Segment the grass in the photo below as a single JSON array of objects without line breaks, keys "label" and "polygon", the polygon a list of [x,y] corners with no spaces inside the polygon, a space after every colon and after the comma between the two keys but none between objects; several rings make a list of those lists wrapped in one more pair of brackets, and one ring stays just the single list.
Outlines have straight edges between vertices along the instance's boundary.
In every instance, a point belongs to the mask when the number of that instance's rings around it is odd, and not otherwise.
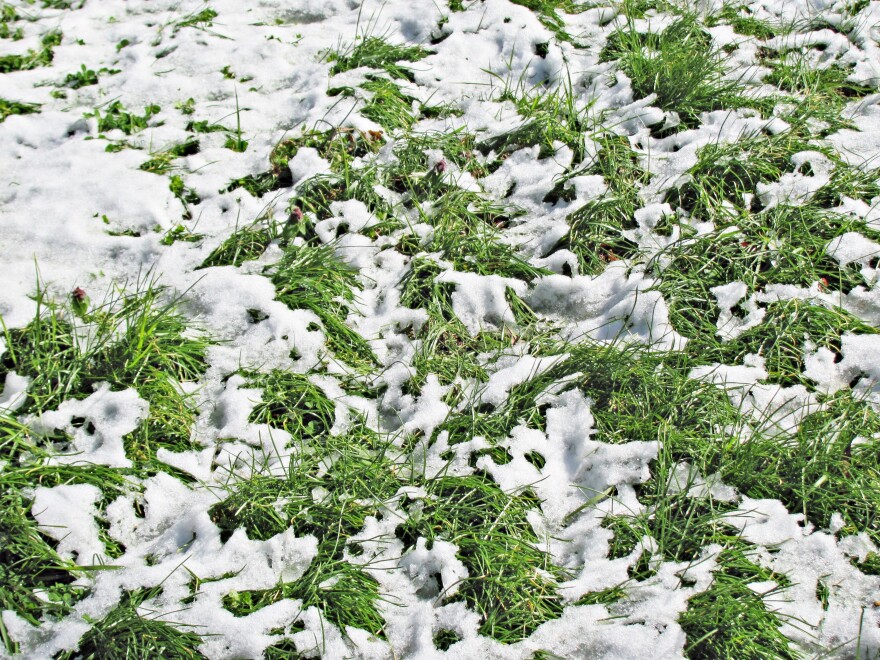
[{"label": "grass", "polygon": [[565,22],[559,13],[576,14],[590,8],[590,3],[582,2],[577,2],[573,0],[513,0],[514,4],[523,6],[538,14],[541,23],[555,34],[558,40],[571,40],[570,36],[565,29]]},{"label": "grass", "polygon": [[274,427],[287,431],[295,438],[305,440],[326,436],[335,423],[335,404],[315,385],[304,375],[280,371],[274,371],[268,374],[254,374],[248,379],[247,387],[259,387],[262,391],[261,402],[256,405],[249,418],[249,422],[270,424]]},{"label": "grass", "polygon": [[363,67],[383,70],[393,79],[414,80],[411,70],[400,62],[416,62],[428,56],[431,52],[419,46],[400,46],[392,44],[381,37],[364,35],[351,44],[345,45],[327,55],[327,60],[334,63],[330,70],[331,75],[336,75],[357,68]]},{"label": "grass", "polygon": [[584,104],[574,87],[570,75],[557,83],[555,88],[548,90],[527,86],[520,80],[514,85],[508,80],[502,80],[504,88],[499,97],[499,101],[511,101],[525,121],[521,126],[497,136],[481,142],[478,147],[484,154],[494,150],[499,157],[525,147],[540,146],[539,157],[544,158],[551,156],[556,152],[558,142],[562,142],[573,151],[573,163],[579,163],[584,159],[587,143],[596,129],[599,121],[592,111],[591,103]]},{"label": "grass", "polygon": [[[88,592],[86,588],[72,584],[79,575],[73,562],[62,558],[56,552],[52,541],[39,532],[34,519],[30,515],[30,501],[23,492],[31,486],[32,472],[20,470],[5,470],[0,477],[1,494],[0,527],[3,543],[1,553],[3,578],[0,582],[0,606],[17,614],[33,625],[38,625],[43,616],[58,617],[69,613],[73,605]],[[0,418],[4,458],[17,455],[15,439],[22,443],[26,428],[17,428],[13,420],[5,416]],[[4,625],[0,622],[0,641],[9,653],[18,649]]]},{"label": "grass", "polygon": [[[480,632],[506,643],[514,642],[529,636],[541,623],[558,617],[562,611],[561,598],[555,593],[554,578],[561,573],[552,563],[548,555],[537,547],[540,543],[525,515],[538,504],[529,494],[514,495],[503,491],[488,477],[476,474],[469,477],[440,477],[427,483],[427,495],[420,503],[417,516],[410,517],[398,530],[397,534],[407,547],[414,546],[419,537],[426,538],[428,548],[438,538],[455,544],[458,548],[457,556],[468,570],[469,576],[457,585],[457,593],[450,600],[463,600],[481,616]],[[454,585],[439,585],[438,598]]]},{"label": "grass", "polygon": [[6,118],[12,115],[18,115],[33,114],[39,112],[40,105],[32,103],[23,103],[0,98],[0,123],[6,120]]},{"label": "grass", "polygon": [[[176,301],[162,301],[161,289],[148,279],[137,284],[135,293],[124,292],[86,310],[79,319],[64,305],[51,300],[43,288],[38,288],[36,313],[33,321],[23,329],[4,329],[6,352],[2,357],[1,375],[11,371],[32,378],[22,413],[39,413],[55,409],[63,401],[70,398],[85,398],[99,382],[108,382],[113,389],[136,388],[151,404],[151,415],[129,443],[135,457],[153,455],[156,446],[180,447],[188,445],[189,427],[194,418],[175,382],[197,381],[207,366],[203,355],[211,340],[184,336],[188,324],[176,310]],[[81,329],[89,329],[92,337],[84,344],[79,338]]]},{"label": "grass", "polygon": [[776,574],[755,564],[741,548],[732,547],[723,551],[719,558],[720,568],[714,572],[714,584],[705,592],[697,595],[690,600],[688,609],[679,620],[689,640],[686,651],[689,658],[727,658],[744,657],[774,659],[794,659],[799,657],[779,630],[779,621],[766,608],[761,596],[748,587],[749,583],[781,579]]},{"label": "grass", "polygon": [[[387,442],[363,428],[357,427],[344,436],[329,437],[324,429],[312,431],[322,436],[327,451],[336,456],[331,465],[325,463],[325,453],[308,451],[304,442],[297,461],[285,478],[257,477],[236,485],[236,491],[209,511],[212,518],[226,535],[243,526],[250,538],[268,539],[292,526],[298,536],[314,535],[318,542],[318,554],[301,577],[293,582],[283,582],[268,590],[229,593],[224,600],[224,606],[238,616],[245,615],[283,598],[302,599],[304,608],[317,605],[328,620],[344,631],[344,626],[352,626],[383,637],[384,621],[376,602],[380,597],[377,580],[361,567],[344,559],[350,537],[361,530],[368,515],[379,515],[382,503],[394,495],[398,487],[393,464],[386,454]],[[316,501],[315,488],[326,494]]]},{"label": "grass", "polygon": [[332,247],[319,247],[303,246],[289,248],[280,262],[272,268],[271,277],[276,287],[277,298],[292,309],[303,309],[313,312],[318,318],[323,328],[332,357],[356,369],[369,370],[378,363],[367,341],[346,324],[345,320],[353,308],[355,297],[354,289],[358,284],[354,270],[337,257]]},{"label": "grass", "polygon": [[151,154],[151,158],[140,166],[141,170],[157,174],[166,174],[174,168],[173,162],[175,159],[193,155],[199,152],[200,148],[199,140],[192,138],[174,145],[168,148]]},{"label": "grass", "polygon": [[40,38],[41,48],[37,51],[29,50],[23,55],[16,54],[0,56],[0,73],[9,73],[17,71],[25,71],[51,65],[54,57],[54,48],[60,45],[62,40],[62,33],[58,31],[51,31],[46,33]]},{"label": "grass", "polygon": [[634,96],[640,99],[656,93],[655,105],[665,110],[677,112],[685,126],[694,126],[701,113],[726,107],[735,107],[743,103],[738,83],[726,78],[722,54],[712,48],[711,39],[693,16],[682,16],[660,33],[640,34],[631,19],[610,36],[600,56],[603,61],[616,61],[621,70],[631,79]]},{"label": "grass", "polygon": [[[34,487],[41,486],[50,488],[61,484],[84,483],[99,487],[105,492],[104,504],[132,487],[124,475],[108,468],[97,467],[89,472],[68,466],[49,466],[44,463],[45,451],[33,442],[27,426],[4,414],[0,416],[0,455],[5,465],[0,477],[0,536],[3,542],[0,557],[2,564],[0,586],[0,606],[15,613],[36,627],[47,618],[56,618],[69,614],[74,605],[89,594],[89,588],[81,583],[81,579],[101,567],[80,566],[58,554],[55,541],[42,533],[31,514]],[[8,652],[15,653],[20,648],[0,621],[0,641]],[[119,549],[105,535],[104,539],[112,544],[107,547],[108,555]]]},{"label": "grass", "polygon": [[237,230],[214,249],[198,268],[204,268],[222,266],[239,266],[246,261],[257,259],[262,255],[272,240],[279,236],[280,230],[270,218],[262,216],[252,223]]},{"label": "grass", "polygon": [[[838,538],[863,532],[880,544],[880,414],[852,385],[824,395],[804,373],[806,356],[821,347],[843,358],[843,336],[878,333],[865,311],[797,298],[760,303],[762,321],[734,338],[718,336],[715,287],[742,281],[748,298],[780,283],[844,294],[871,285],[856,267],[843,267],[826,252],[830,241],[849,231],[880,241],[875,224],[837,209],[847,197],[875,206],[878,170],[850,168],[823,138],[852,124],[841,114],[846,104],[872,91],[846,80],[852,71],[840,62],[820,67],[810,47],[776,52],[764,42],[804,27],[760,20],[745,5],[729,4],[699,16],[660,0],[614,2],[618,20],[599,8],[567,0],[517,0],[548,29],[546,42],[530,43],[525,58],[540,76],[489,74],[488,92],[459,103],[433,104],[430,85],[415,70],[430,64],[430,48],[364,32],[322,55],[329,69],[328,96],[353,101],[354,114],[337,127],[325,122],[292,128],[264,153],[256,174],[231,180],[217,194],[251,195],[265,205],[257,218],[208,239],[197,232],[201,188],[179,159],[197,154],[211,132],[234,153],[248,150],[236,95],[236,123],[195,119],[195,98],[174,105],[187,132],[145,155],[140,170],[165,177],[184,214],[158,239],[162,245],[213,240],[199,268],[261,268],[282,304],[312,315],[308,332],[321,331],[326,341],[318,364],[305,372],[240,364],[245,386],[255,391],[247,422],[286,431],[283,470],[231,470],[207,513],[224,543],[236,532],[264,542],[284,532],[314,537],[318,553],[297,577],[223,594],[222,606],[235,617],[250,616],[286,598],[321,612],[321,626],[336,626],[351,645],[357,628],[377,643],[397,639],[390,615],[401,603],[385,573],[408,579],[400,560],[418,548],[450,547],[468,575],[449,585],[438,571],[413,584],[424,605],[463,604],[479,617],[478,632],[505,645],[527,640],[542,624],[562,616],[567,604],[556,588],[581,570],[534,529],[546,507],[528,482],[506,490],[482,467],[519,460],[515,428],[547,432],[554,394],[576,387],[588,401],[594,426],[574,431],[609,446],[654,442],[658,450],[640,482],[593,494],[550,534],[565,539],[583,514],[602,518],[610,559],[625,558],[650,541],[621,584],[579,595],[574,604],[605,607],[608,625],[630,614],[643,589],[655,582],[660,561],[697,565],[709,544],[720,545],[711,583],[698,593],[684,571],[671,589],[687,589],[688,603],[678,615],[688,658],[797,658],[805,653],[782,633],[783,618],[750,585],[772,581],[781,598],[799,577],[771,569],[774,550],[748,543],[725,518],[739,503],[672,487],[682,470],[719,480],[750,499],[774,498],[820,531],[841,520]],[[98,566],[76,566],[39,527],[31,512],[34,487],[89,483],[102,491],[95,519],[110,562],[130,550],[112,536],[107,507],[119,496],[134,498],[137,518],[146,513],[137,495],[144,479],[163,471],[198,488],[195,478],[158,461],[156,452],[199,450],[195,389],[205,382],[213,339],[193,328],[182,300],[147,276],[94,302],[79,288],[68,300],[53,299],[39,282],[35,317],[23,328],[3,328],[0,381],[11,371],[31,378],[23,408],[0,418],[0,609],[10,609],[33,625],[66,616],[90,594]],[[502,292],[515,323],[473,333],[454,312],[453,293],[471,293],[437,278],[446,271],[517,279],[526,289],[552,274],[597,276],[618,260],[629,272],[648,275],[668,306],[671,325],[689,341],[677,351],[623,341],[564,343],[565,323],[544,321],[511,286]],[[105,381],[115,391],[133,388],[150,404],[148,417],[123,442],[131,468],[52,464],[47,459],[70,440],[62,432],[43,437],[29,430],[29,418],[89,394]],[[171,623],[149,609],[162,592],[128,585],[117,605],[60,658],[200,658],[201,630]],[[568,231],[546,256],[570,249],[578,263],[534,259],[511,236],[540,233],[539,215],[514,206],[485,182],[519,149],[537,148],[539,161],[554,157],[561,145],[572,152],[572,162],[536,196],[556,223],[566,203]],[[605,107],[592,73],[542,70],[579,47],[566,15],[591,9],[608,39],[599,59],[630,78],[634,97],[679,115],[683,125],[640,133]],[[770,438],[725,388],[690,377],[696,367],[743,364],[749,354],[763,357],[768,384],[805,387],[822,405],[798,426]],[[684,144],[705,112],[723,109],[783,118],[790,128],[704,144],[676,187],[659,187],[651,139]],[[351,265],[315,224],[340,214],[336,202],[359,200],[376,221],[359,232],[380,248],[374,264],[393,263],[394,283]],[[793,172],[792,156],[807,150],[825,153],[832,167],[829,181],[804,205],[762,206],[757,189]],[[100,134],[137,135],[166,119],[156,104],[134,111],[124,96],[89,112]],[[512,387],[502,402],[482,403],[477,393],[518,354],[558,358],[553,366]],[[727,75],[726,52],[752,45],[774,91],[759,99]],[[653,232],[674,242],[650,255],[634,240],[635,214],[648,201],[666,201],[674,211]],[[311,629],[298,614],[278,630],[265,658],[296,658],[315,654],[292,635]],[[357,331],[361,297],[376,288],[392,316],[378,337]],[[0,72],[49,66],[62,37],[53,31],[34,52],[0,58]],[[350,425],[337,424],[338,401],[317,384],[329,381],[376,407],[378,423],[350,409]],[[181,40],[191,28],[212,36],[218,13],[207,5],[161,26]],[[411,429],[408,407],[431,399],[435,382],[443,388],[431,433]],[[329,163],[329,171],[294,185],[289,163],[310,148]],[[503,103],[519,118],[491,136],[471,124]],[[602,176],[607,192],[583,201],[569,182],[576,176]],[[444,621],[431,631],[435,648],[453,653],[463,633]],[[707,29],[728,24],[743,39],[725,51],[715,50]],[[95,84],[111,71],[94,64],[68,76],[72,89]],[[642,509],[601,514],[599,503],[633,492]],[[3,4],[1,38],[14,38],[22,10]],[[839,604],[840,586],[823,583],[816,595],[829,612]],[[39,112],[41,106],[0,100],[0,117]],[[539,447],[522,454],[539,472],[549,468],[551,455]],[[876,552],[851,565],[868,576],[880,570]],[[0,639],[10,654],[24,651],[0,623]],[[448,11],[482,12],[480,3],[454,0]],[[205,581],[194,576],[182,607],[193,603]],[[660,16],[666,29],[644,33],[642,19]],[[109,151],[135,147],[137,139],[110,143]],[[225,78],[238,81],[235,62],[220,69]],[[449,443],[438,471],[435,442]],[[838,29],[851,25],[858,7],[850,6]],[[339,82],[354,69],[364,69],[357,82]],[[286,204],[287,221],[276,218],[277,203]],[[740,302],[731,311],[742,318],[750,303]],[[441,27],[469,17],[442,16]],[[363,538],[375,522],[381,535]],[[646,185],[663,195],[646,199]]]},{"label": "grass", "polygon": [[712,27],[719,24],[729,24],[737,34],[747,37],[752,37],[763,40],[771,39],[783,31],[782,26],[773,24],[767,21],[753,18],[747,5],[725,4],[717,14],[708,17],[707,26]]},{"label": "grass", "polygon": [[664,256],[669,260],[662,268],[663,279],[657,287],[667,296],[674,324],[680,332],[691,338],[715,334],[714,322],[718,313],[711,288],[735,281],[745,282],[748,292],[760,290],[768,285],[778,283],[796,284],[808,288],[818,283],[826,290],[848,292],[864,282],[862,276],[853,269],[843,268],[825,253],[825,246],[836,235],[845,231],[863,229],[863,224],[856,219],[807,207],[777,207],[765,213],[741,215],[736,221],[737,231],[726,231],[723,227],[711,233],[671,247]]},{"label": "grass", "polygon": [[76,652],[64,652],[58,657],[68,660],[79,658],[86,660],[107,660],[121,657],[146,660],[150,658],[161,657],[176,660],[187,660],[205,658],[197,649],[202,638],[193,631],[182,629],[161,620],[161,615],[153,612],[142,613],[143,603],[156,595],[157,589],[125,592],[119,605],[101,620],[94,622],[94,626],[83,637]]}]

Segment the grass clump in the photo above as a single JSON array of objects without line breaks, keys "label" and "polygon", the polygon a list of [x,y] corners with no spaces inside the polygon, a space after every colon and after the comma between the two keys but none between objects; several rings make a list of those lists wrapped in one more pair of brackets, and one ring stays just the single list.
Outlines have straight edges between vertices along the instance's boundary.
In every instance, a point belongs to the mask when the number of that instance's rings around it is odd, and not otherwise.
[{"label": "grass clump", "polygon": [[329,399],[319,387],[312,383],[306,375],[275,370],[268,374],[252,374],[248,381],[248,387],[257,387],[262,389],[261,401],[254,408],[249,418],[249,422],[270,424],[275,427],[282,428],[298,440],[314,439],[326,436],[335,422],[335,403]]},{"label": "grass clump", "polygon": [[664,110],[677,112],[686,127],[696,126],[700,113],[727,107],[740,107],[743,103],[737,82],[726,79],[722,55],[712,48],[711,39],[693,16],[682,16],[660,33],[638,33],[630,17],[625,28],[620,28],[610,36],[601,56],[602,61],[616,61],[624,73],[631,79],[634,95],[640,99],[656,93],[655,104]]},{"label": "grass clump", "polygon": [[[750,557],[755,550],[720,519],[737,505],[687,494],[697,470],[703,477],[718,472],[724,483],[739,487],[742,495],[761,497],[750,485],[728,478],[740,470],[749,471],[745,458],[752,453],[752,442],[741,443],[737,437],[726,437],[723,428],[735,428],[740,422],[739,412],[720,388],[687,377],[693,363],[686,354],[651,352],[642,347],[587,343],[572,347],[570,360],[559,366],[557,376],[574,370],[582,374],[576,384],[591,399],[597,440],[617,444],[635,440],[660,442],[660,453],[651,466],[652,479],[638,487],[639,500],[647,506],[645,514],[607,517],[603,525],[614,531],[608,558],[628,556],[646,535],[655,540],[657,560],[697,563],[704,547],[715,542],[723,547],[713,583],[706,592],[694,595],[680,620],[688,636],[687,657],[793,657],[786,640],[779,630],[779,621],[747,584],[770,579],[784,586],[787,579],[757,566]],[[655,573],[652,557],[645,553],[630,569],[631,581],[605,594],[588,594],[589,602],[605,602],[613,615],[619,598]],[[682,480],[680,469],[684,462],[695,469]],[[779,481],[767,471],[751,480]],[[686,573],[681,584],[688,585]]]},{"label": "grass clump", "polygon": [[[430,548],[435,539],[442,539],[458,546],[457,558],[468,568],[469,577],[458,584],[457,593],[445,601],[463,600],[481,616],[480,633],[510,644],[527,637],[542,623],[561,616],[562,604],[553,584],[561,571],[552,564],[548,555],[538,549],[539,541],[527,519],[527,513],[539,504],[528,492],[518,495],[505,493],[487,476],[476,474],[468,477],[440,477],[425,484],[427,496],[410,506],[411,516],[398,527],[397,534],[407,548],[414,547],[421,536]],[[438,579],[436,598],[442,598],[453,585],[440,584]]]},{"label": "grass clump", "polygon": [[445,132],[406,133],[397,139],[394,146],[394,154],[397,161],[389,167],[388,175],[392,189],[399,192],[409,192],[415,188],[413,172],[426,172],[430,169],[427,151],[433,149],[441,151],[445,160],[478,179],[497,169],[496,164],[487,162],[478,149],[476,136],[462,128]]},{"label": "grass clump", "polygon": [[66,74],[64,86],[73,89],[79,89],[86,86],[90,86],[98,84],[100,75],[104,74],[111,75],[119,73],[119,69],[112,69],[102,68],[97,71],[89,69],[83,64],[77,72]]},{"label": "grass clump", "polygon": [[368,370],[377,364],[377,360],[366,340],[346,324],[345,320],[354,309],[355,289],[359,288],[356,271],[342,261],[331,246],[314,247],[306,245],[299,247],[289,247],[283,257],[271,270],[271,277],[276,289],[278,299],[292,309],[305,309],[314,313],[322,324],[328,347],[335,358],[358,370]]},{"label": "grass clump", "polygon": [[107,660],[121,658],[144,660],[160,657],[172,660],[192,660],[205,658],[197,649],[201,642],[201,636],[192,631],[183,629],[161,620],[161,615],[153,612],[142,614],[143,603],[157,594],[158,589],[125,592],[120,604],[101,620],[94,622],[94,626],[81,638],[77,652],[64,652],[58,657],[62,660],[72,660],[76,658],[84,660]]},{"label": "grass clump", "polygon": [[23,55],[8,55],[0,56],[0,73],[8,73],[29,70],[50,65],[54,57],[54,48],[60,45],[62,40],[62,33],[58,31],[51,31],[42,36],[40,41],[42,47],[39,51],[29,50]]},{"label": "grass clump", "polygon": [[8,3],[4,2],[0,4],[0,38],[5,39],[10,39],[16,41],[24,38],[24,30],[20,27],[13,27],[11,26],[23,17],[17,13],[16,7]]},{"label": "grass clump", "polygon": [[364,36],[357,41],[329,54],[327,60],[334,63],[330,70],[330,75],[336,75],[352,69],[363,67],[383,70],[394,79],[402,79],[414,81],[414,76],[409,68],[399,62],[416,62],[428,56],[431,52],[419,46],[402,46],[391,44],[382,38],[375,36]]},{"label": "grass clump", "polygon": [[23,103],[0,98],[0,124],[8,117],[12,115],[21,115],[38,113],[40,108],[40,104],[28,103]]},{"label": "grass clump", "polygon": [[714,27],[720,24],[728,24],[740,35],[751,37],[761,40],[767,40],[776,36],[782,31],[782,27],[774,25],[766,21],[757,19],[750,15],[748,5],[725,4],[718,12],[707,17],[706,23],[707,27]]},{"label": "grass clump", "polygon": [[199,269],[218,266],[239,266],[246,261],[259,259],[269,245],[280,234],[280,229],[270,217],[261,217],[252,223],[233,232],[233,234],[214,249],[198,268]]},{"label": "grass clump", "polygon": [[724,464],[720,466],[723,479],[750,497],[779,499],[789,511],[802,513],[807,521],[819,528],[828,528],[833,513],[840,513],[845,523],[842,534],[866,532],[875,544],[880,540],[878,514],[880,503],[880,435],[880,415],[869,405],[847,389],[825,399],[825,408],[807,417],[795,433],[782,439],[753,437],[730,454]]},{"label": "grass clump", "polygon": [[282,140],[273,149],[269,157],[269,170],[255,175],[250,175],[232,181],[227,188],[228,192],[242,187],[255,197],[261,197],[267,193],[291,186],[293,182],[288,164],[301,148],[314,148],[321,156],[329,161],[333,172],[343,175],[350,171],[354,158],[362,158],[377,151],[384,142],[382,131],[361,131],[344,127],[323,131],[314,129],[305,131],[299,136]]},{"label": "grass clump", "polygon": [[520,115],[527,119],[524,124],[512,130],[480,142],[478,147],[485,155],[494,150],[499,157],[522,148],[540,145],[539,158],[547,158],[556,153],[558,141],[566,144],[573,151],[573,162],[578,163],[584,159],[587,142],[596,128],[597,120],[591,113],[591,102],[583,107],[570,79],[559,84],[551,91],[526,87],[522,82],[515,88],[506,83],[499,100],[513,102]]},{"label": "grass clump", "polygon": [[[566,217],[570,230],[560,246],[569,249],[577,255],[581,273],[600,274],[609,262],[625,259],[635,259],[639,253],[638,245],[624,235],[624,231],[635,228],[634,213],[640,205],[637,193],[639,187],[648,181],[649,173],[644,169],[638,156],[632,149],[627,138],[604,132],[594,138],[599,150],[592,162],[583,172],[573,172],[571,176],[579,174],[601,175],[608,187],[608,192],[600,198],[590,201]],[[560,184],[553,193],[553,197],[564,198],[566,193]]]},{"label": "grass clump", "polygon": [[213,26],[213,22],[219,15],[217,11],[209,7],[202,9],[202,10],[190,13],[180,20],[174,23],[174,33],[186,28],[191,28],[201,30],[205,30]]},{"label": "grass clump", "polygon": [[[31,471],[5,469],[0,474],[0,580],[0,608],[12,611],[36,627],[44,617],[60,617],[69,613],[73,605],[87,593],[87,588],[72,584],[80,574],[73,561],[64,559],[57,554],[54,542],[40,533],[35,520],[30,516],[31,500],[22,493],[24,489],[33,487]],[[9,417],[0,417],[0,432],[5,442],[9,442],[9,434],[16,432],[24,437],[24,429],[13,430],[14,423]],[[18,649],[2,622],[0,622],[0,641],[9,653],[15,653]]]},{"label": "grass clump", "polygon": [[258,476],[239,484],[233,494],[210,509],[209,513],[226,538],[236,529],[244,528],[250,538],[265,540],[292,527],[298,536],[312,535],[318,540],[318,554],[300,578],[292,582],[283,582],[268,590],[229,593],[224,600],[224,606],[238,616],[246,615],[283,598],[302,599],[304,608],[315,606],[321,609],[325,617],[344,633],[346,626],[353,626],[383,637],[384,620],[375,602],[380,598],[378,582],[362,567],[348,560],[345,555],[351,548],[348,539],[362,530],[368,516],[380,516],[381,504],[396,494],[399,487],[393,463],[386,454],[387,444],[381,437],[359,426],[344,436],[327,438],[327,449],[335,455],[332,462],[326,460],[324,452],[301,452],[286,477],[280,479]]},{"label": "grass clump", "polygon": [[852,268],[841,268],[837,261],[826,254],[826,247],[830,240],[848,231],[864,230],[864,223],[855,218],[806,206],[802,207],[779,206],[763,213],[745,213],[726,226],[720,223],[714,232],[672,246],[661,255],[667,260],[662,267],[657,262],[653,265],[662,276],[658,287],[670,305],[671,319],[676,329],[687,337],[714,336],[717,329],[714,324],[719,312],[711,288],[737,281],[745,282],[748,293],[761,290],[769,284],[793,284],[808,288],[818,283],[825,289],[846,293],[864,282],[861,274]]},{"label": "grass clump", "polygon": [[523,6],[538,14],[541,23],[555,34],[558,39],[567,40],[571,38],[565,30],[565,23],[563,18],[559,15],[559,11],[570,14],[577,14],[590,8],[592,4],[571,0],[511,0],[515,4]]},{"label": "grass clump", "polygon": [[[23,329],[4,329],[7,350],[0,363],[0,378],[11,370],[32,379],[22,413],[39,413],[57,408],[67,398],[86,398],[98,383],[107,382],[115,390],[135,387],[144,399],[150,402],[150,416],[127,441],[127,448],[133,451],[132,459],[145,459],[153,454],[156,446],[168,446],[173,449],[188,445],[189,425],[194,417],[186,397],[175,383],[198,380],[207,367],[204,355],[211,340],[185,336],[189,324],[176,310],[176,301],[162,302],[160,287],[148,282],[141,290],[88,309],[88,300],[80,310],[84,325],[78,325],[75,317],[62,306],[50,300],[43,289],[37,291],[37,312],[33,321]],[[80,339],[86,330],[90,338],[84,342]]]},{"label": "grass clump", "polygon": [[747,552],[735,545],[724,549],[717,559],[719,566],[714,572],[714,581],[708,590],[692,597],[679,621],[688,638],[685,652],[689,658],[732,658],[745,657],[770,660],[794,660],[800,656],[792,649],[789,642],[779,630],[780,620],[766,609],[762,596],[749,588],[748,583],[773,580],[779,582],[783,581],[783,577],[757,565],[750,560]]},{"label": "grass clump", "polygon": [[[560,378],[571,372],[581,373],[576,383],[586,396],[593,400],[592,412],[595,419],[596,440],[616,444],[635,440],[652,441],[663,439],[666,447],[676,447],[675,460],[693,460],[698,449],[705,447],[706,439],[717,436],[717,427],[736,424],[739,416],[724,391],[710,384],[687,378],[692,364],[685,353],[649,352],[638,346],[616,343],[605,345],[586,340],[567,349],[570,354],[569,360],[553,369],[555,377]],[[715,471],[710,468],[705,474]]]},{"label": "grass clump", "polygon": [[200,145],[199,140],[191,138],[181,143],[172,146],[164,150],[153,153],[150,159],[142,164],[139,169],[156,174],[162,175],[167,173],[174,168],[173,161],[178,158],[189,156],[198,153],[200,149]]},{"label": "grass clump", "polygon": [[364,83],[361,88],[370,93],[370,97],[360,111],[363,116],[375,122],[387,130],[398,130],[410,128],[415,122],[417,118],[412,111],[416,99],[403,93],[398,86],[389,80],[377,77]]},{"label": "grass clump", "polygon": [[827,348],[840,355],[841,337],[844,333],[875,334],[879,331],[839,308],[828,308],[798,299],[770,302],[765,308],[766,314],[761,324],[747,330],[734,339],[720,343],[714,335],[716,328],[708,319],[704,319],[703,335],[697,337],[688,348],[688,352],[706,363],[741,364],[747,354],[758,354],[764,358],[769,381],[785,386],[809,383],[803,375],[806,347],[808,343],[817,348]]},{"label": "grass clump", "polygon": [[801,151],[815,150],[799,131],[792,130],[774,135],[759,134],[745,137],[729,144],[709,144],[699,150],[697,163],[687,172],[687,178],[681,186],[672,189],[667,193],[666,200],[675,207],[682,208],[699,220],[715,220],[719,215],[730,212],[730,207],[741,208],[745,205],[743,194],[755,194],[758,183],[778,181],[783,174],[791,169],[791,156]]}]

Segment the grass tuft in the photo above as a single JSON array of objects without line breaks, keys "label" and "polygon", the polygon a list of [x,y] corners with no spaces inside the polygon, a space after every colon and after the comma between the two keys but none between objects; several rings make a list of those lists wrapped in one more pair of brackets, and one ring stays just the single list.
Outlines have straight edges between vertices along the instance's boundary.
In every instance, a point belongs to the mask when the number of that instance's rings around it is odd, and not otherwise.
[{"label": "grass tuft", "polygon": [[404,62],[416,62],[428,56],[431,52],[419,46],[402,46],[391,44],[382,38],[375,36],[365,36],[355,43],[342,47],[328,55],[328,61],[333,62],[330,72],[331,76],[353,69],[363,67],[383,70],[394,79],[404,79],[412,82],[414,78],[410,69],[399,63]]}]

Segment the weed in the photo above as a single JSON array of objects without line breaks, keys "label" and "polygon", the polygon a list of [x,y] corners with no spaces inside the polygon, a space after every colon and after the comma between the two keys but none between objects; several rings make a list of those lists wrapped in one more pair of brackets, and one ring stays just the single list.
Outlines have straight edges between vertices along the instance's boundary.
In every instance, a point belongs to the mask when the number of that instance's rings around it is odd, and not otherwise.
[{"label": "weed", "polygon": [[174,34],[182,29],[187,28],[191,28],[203,30],[213,26],[213,21],[219,14],[209,6],[199,11],[192,12],[174,24]]},{"label": "weed", "polygon": [[80,70],[74,73],[70,73],[66,75],[64,85],[71,89],[78,89],[84,87],[98,84],[100,74],[112,75],[117,73],[121,70],[115,69],[100,68],[97,72],[88,68],[82,64]]},{"label": "weed", "polygon": [[127,135],[134,134],[147,128],[151,119],[162,110],[159,105],[152,105],[144,106],[144,114],[140,116],[129,112],[125,108],[119,100],[112,102],[102,114],[98,108],[92,113],[88,113],[84,116],[96,118],[99,132],[103,133],[117,128]]},{"label": "weed", "polygon": [[38,113],[41,105],[32,103],[22,103],[0,98],[0,124],[8,117],[12,115],[19,115]]},{"label": "weed", "polygon": [[16,71],[22,71],[34,69],[39,67],[48,66],[52,63],[54,55],[54,48],[61,44],[62,37],[62,33],[58,31],[53,31],[45,34],[41,39],[42,48],[38,51],[30,50],[24,55],[8,55],[0,56],[0,73],[8,73]]}]

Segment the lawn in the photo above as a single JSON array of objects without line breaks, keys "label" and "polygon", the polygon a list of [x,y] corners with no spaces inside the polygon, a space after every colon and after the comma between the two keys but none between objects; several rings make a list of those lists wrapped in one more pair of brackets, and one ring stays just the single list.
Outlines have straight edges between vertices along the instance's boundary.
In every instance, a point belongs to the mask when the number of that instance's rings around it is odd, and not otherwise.
[{"label": "lawn", "polygon": [[1,0],[0,28],[0,656],[61,659],[550,658],[880,658],[880,1],[529,0]]}]

